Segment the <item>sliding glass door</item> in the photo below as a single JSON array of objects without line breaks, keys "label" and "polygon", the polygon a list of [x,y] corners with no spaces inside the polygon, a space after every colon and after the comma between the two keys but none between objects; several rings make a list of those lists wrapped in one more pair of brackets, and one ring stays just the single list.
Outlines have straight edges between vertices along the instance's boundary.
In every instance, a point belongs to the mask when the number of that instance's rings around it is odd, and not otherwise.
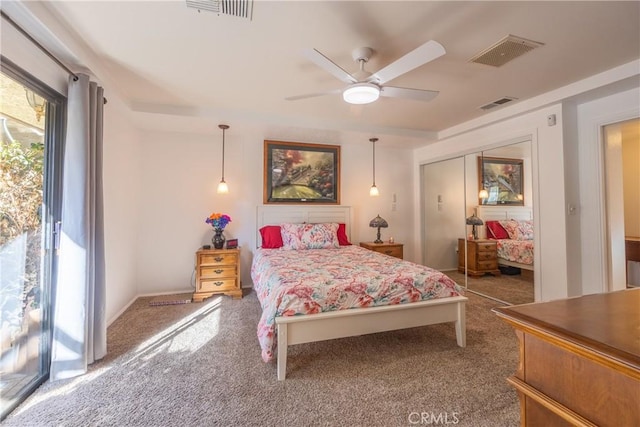
[{"label": "sliding glass door", "polygon": [[43,381],[47,378],[50,361],[50,328],[49,319],[53,271],[55,267],[54,242],[54,231],[58,216],[58,182],[61,146],[63,101],[61,96],[50,90],[3,58],[0,76],[0,306],[0,389],[2,418]]}]

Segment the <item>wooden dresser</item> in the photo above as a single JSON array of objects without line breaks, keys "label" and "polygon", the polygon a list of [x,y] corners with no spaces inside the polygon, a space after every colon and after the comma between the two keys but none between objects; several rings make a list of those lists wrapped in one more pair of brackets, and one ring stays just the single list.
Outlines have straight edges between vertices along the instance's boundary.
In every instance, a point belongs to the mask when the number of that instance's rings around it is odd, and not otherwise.
[{"label": "wooden dresser", "polygon": [[228,295],[236,299],[242,298],[242,293],[240,275],[240,249],[202,249],[196,252],[196,288],[192,298],[194,302],[200,302],[206,298],[216,294],[223,294]]},{"label": "wooden dresser", "polygon": [[385,242],[381,243],[367,242],[360,242],[360,246],[364,248],[384,254],[398,258],[403,259],[403,244],[399,243],[389,243]]},{"label": "wooden dresser", "polygon": [[601,426],[640,426],[640,289],[629,289],[620,291],[547,302],[496,308],[492,311],[514,327],[519,341],[519,361],[517,372],[507,380],[518,390],[521,407],[521,426],[544,426],[594,425]]},{"label": "wooden dresser", "polygon": [[[468,275],[478,277],[488,273],[498,276],[501,273],[498,267],[497,256],[497,244],[495,240],[466,240],[467,267]],[[465,273],[465,239],[458,239],[458,272]]]}]

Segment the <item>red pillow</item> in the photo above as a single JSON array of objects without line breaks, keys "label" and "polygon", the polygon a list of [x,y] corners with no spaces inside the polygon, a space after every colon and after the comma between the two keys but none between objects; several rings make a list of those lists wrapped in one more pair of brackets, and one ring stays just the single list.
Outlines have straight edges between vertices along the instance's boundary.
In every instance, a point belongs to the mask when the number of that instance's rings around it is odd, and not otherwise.
[{"label": "red pillow", "polygon": [[351,245],[346,234],[346,227],[344,223],[339,223],[337,233],[338,240],[340,246],[346,246]]},{"label": "red pillow", "polygon": [[489,238],[498,239],[509,239],[509,235],[502,225],[497,221],[486,221],[487,234]]},{"label": "red pillow", "polygon": [[268,225],[263,227],[259,230],[261,235],[262,241],[261,247],[271,249],[283,247],[283,243],[281,233],[281,227],[278,225]]}]

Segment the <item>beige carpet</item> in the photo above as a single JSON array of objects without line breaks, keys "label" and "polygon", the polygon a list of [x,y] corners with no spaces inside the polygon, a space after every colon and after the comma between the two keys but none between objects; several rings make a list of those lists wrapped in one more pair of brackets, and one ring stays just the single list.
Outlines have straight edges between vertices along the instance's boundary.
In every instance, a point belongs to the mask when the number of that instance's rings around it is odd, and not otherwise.
[{"label": "beige carpet", "polygon": [[242,301],[218,296],[201,303],[149,307],[149,298],[140,298],[108,329],[108,357],[91,366],[89,373],[79,378],[44,384],[3,422],[7,426],[314,426],[413,426],[417,416],[461,426],[519,426],[519,405],[516,393],[504,380],[516,370],[518,360],[517,341],[512,329],[490,311],[496,302],[470,294],[467,310],[467,348],[457,347],[453,323],[295,346],[290,349],[287,381],[277,382],[275,364],[262,362],[256,335],[261,306],[251,291]]},{"label": "beige carpet", "polygon": [[[522,304],[534,302],[534,288],[533,277],[529,278],[522,277],[521,275],[506,275],[494,276],[488,274],[480,277],[468,277],[468,289],[472,291],[492,297],[510,304]],[[445,273],[458,283],[464,286],[464,274],[454,271],[446,271]]]}]

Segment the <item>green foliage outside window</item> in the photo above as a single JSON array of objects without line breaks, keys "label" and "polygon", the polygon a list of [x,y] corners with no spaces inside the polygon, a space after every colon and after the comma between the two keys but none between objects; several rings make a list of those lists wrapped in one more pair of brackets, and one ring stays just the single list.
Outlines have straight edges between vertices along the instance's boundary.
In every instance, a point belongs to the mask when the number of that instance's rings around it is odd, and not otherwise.
[{"label": "green foliage outside window", "polygon": [[[17,141],[5,141],[0,144],[0,247],[3,263],[15,263],[3,266],[6,270],[21,271],[18,277],[12,277],[10,283],[4,283],[0,292],[0,300],[2,312],[2,324],[16,325],[21,323],[25,310],[31,305],[38,304],[40,291],[41,229],[41,213],[43,197],[44,144],[34,143],[27,147]],[[27,246],[13,244],[21,237]],[[24,266],[14,265],[23,262]]]}]

